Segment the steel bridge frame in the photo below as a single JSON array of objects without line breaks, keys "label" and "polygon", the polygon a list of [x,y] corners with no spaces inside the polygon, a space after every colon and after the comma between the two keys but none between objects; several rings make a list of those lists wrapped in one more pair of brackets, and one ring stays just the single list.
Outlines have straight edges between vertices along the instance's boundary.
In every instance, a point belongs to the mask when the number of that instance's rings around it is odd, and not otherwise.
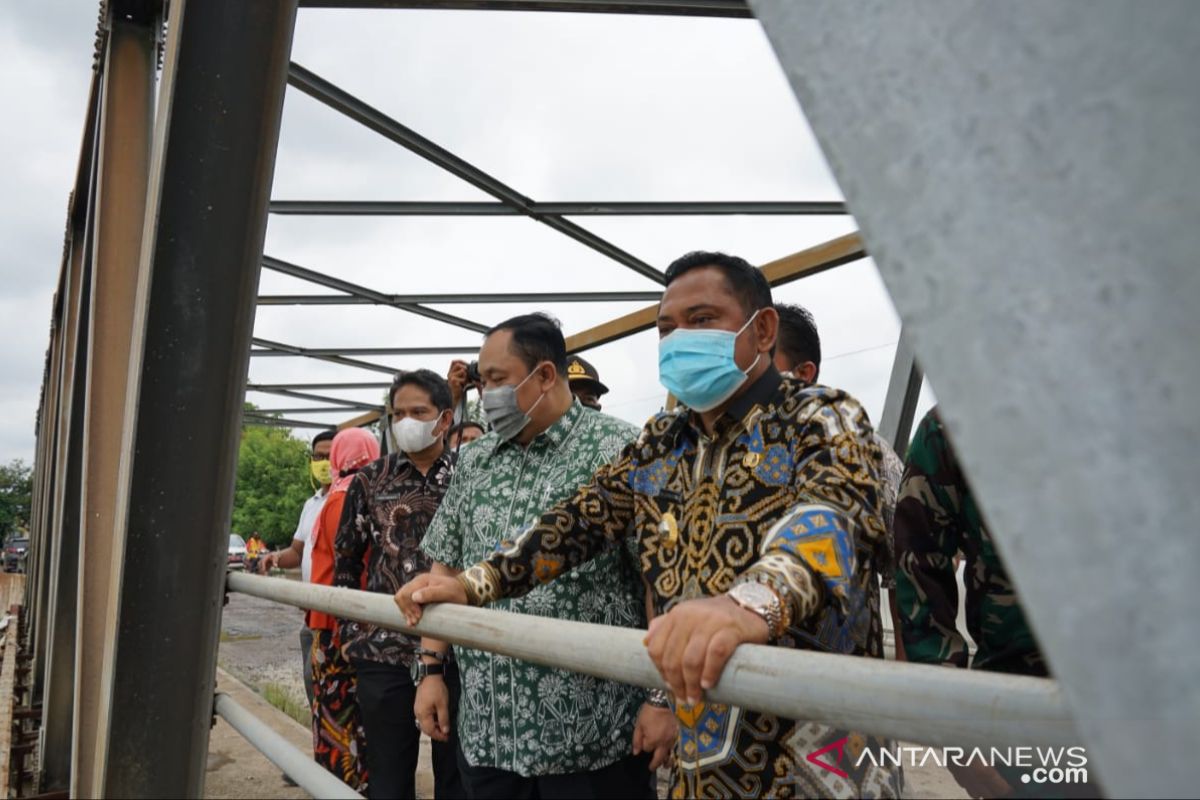
[{"label": "steel bridge frame", "polygon": [[[38,416],[27,607],[35,689],[43,699],[40,789],[82,796],[200,796],[213,703],[213,680],[224,580],[224,551],[245,391],[263,391],[363,413],[342,425],[372,424],[383,409],[326,393],[386,386],[363,381],[246,385],[250,358],[299,356],[390,375],[394,368],[352,356],[468,352],[465,348],[305,348],[253,337],[255,305],[376,304],[480,333],[487,326],[429,306],[466,303],[646,301],[649,306],[568,337],[574,353],[653,327],[657,292],[394,295],[264,255],[268,214],[522,216],[548,226],[661,286],[662,272],[567,217],[692,214],[845,214],[842,202],[731,203],[545,202],[531,199],[290,59],[297,8],[440,8],[749,17],[762,21],[860,220],[905,323],[880,428],[902,451],[908,437],[927,355],[950,378],[945,403],[985,509],[996,512],[996,535],[1030,601],[1028,609],[1077,719],[1084,719],[1100,683],[1083,675],[1084,659],[1105,657],[1127,667],[1128,654],[1096,652],[1099,636],[1068,628],[1071,605],[1051,589],[1056,576],[1030,561],[1027,519],[1010,512],[1018,486],[1040,498],[1038,485],[1005,479],[987,465],[986,448],[995,447],[1008,471],[1020,469],[1003,441],[976,433],[989,423],[969,405],[1028,421],[980,393],[998,385],[976,361],[964,319],[930,321],[928,303],[903,285],[914,278],[944,290],[943,301],[974,308],[1012,288],[1001,279],[989,287],[940,284],[922,258],[947,270],[948,253],[921,238],[920,221],[900,231],[886,221],[900,172],[925,191],[918,159],[899,171],[855,168],[888,148],[845,119],[879,117],[911,124],[893,98],[845,85],[857,76],[884,85],[893,74],[873,71],[870,56],[847,62],[821,46],[832,19],[856,31],[854,9],[817,2],[823,20],[804,29],[792,4],[775,0],[470,0],[358,0],[111,0],[102,4],[97,53],[77,173],[70,202]],[[272,200],[269,196],[285,89],[301,91],[493,196],[490,202]],[[1147,682],[1109,683],[1106,713],[1144,708],[1181,742],[1197,739],[1197,693],[1179,682],[1168,661],[1148,667],[1179,692],[1174,709]],[[1115,741],[1094,720],[1079,726],[1086,743],[1121,769],[1094,764],[1116,793],[1187,791],[1185,782],[1121,758]],[[774,286],[865,257],[863,238],[850,234],[762,266]],[[1090,19],[1087,34],[1123,53],[1136,51],[1142,40],[1119,14],[1063,3]],[[328,288],[339,294],[255,296],[262,267]],[[1104,524],[1087,510],[1104,508],[1104,498],[1070,495],[1087,523],[1063,518],[1057,530],[1079,542]],[[1032,237],[1052,238],[1012,197],[999,197],[963,212],[1029,220]],[[986,261],[1003,247],[982,233],[977,244],[949,230],[958,258]],[[1176,587],[1179,568],[1200,563],[1194,543],[1168,538],[1174,561],[1162,569]],[[872,7],[866,15],[879,41],[887,40],[884,19],[916,41],[930,32],[906,28],[893,11]],[[996,35],[1036,43],[1071,26],[1004,30]],[[1139,251],[1177,253],[1145,233],[1159,228],[1137,218]],[[1195,31],[1176,4],[1143,17],[1170,18],[1181,35]],[[1167,388],[1194,393],[1200,385],[1193,360]],[[1090,559],[1061,582],[1078,589],[1100,570]],[[934,44],[880,56],[907,68],[914,53],[943,52]],[[258,412],[247,420],[298,427],[325,425]],[[1033,302],[1020,312],[1028,325],[1050,319],[1055,312]],[[1106,405],[1091,422],[1138,429]],[[971,94],[953,84],[937,96],[971,108]],[[1195,279],[1176,269],[1183,299],[1197,297]],[[1094,233],[1106,217],[1094,208],[1077,229]],[[1159,495],[1143,491],[1128,502],[1147,511]],[[1196,422],[1180,419],[1179,435],[1196,444]],[[1157,96],[1121,100],[1150,114]],[[1172,233],[1197,253],[1195,227]],[[1176,41],[1167,35],[1155,58],[1174,57]],[[1103,323],[1083,313],[1071,318],[1089,332]],[[1135,151],[1146,137],[1123,128],[1119,131]],[[1163,476],[1194,507],[1196,493]],[[1166,503],[1179,528],[1195,522]],[[1145,334],[1153,321],[1137,317],[1126,323]],[[1179,410],[1160,403],[1155,409],[1173,421]],[[1051,363],[1049,355],[1033,351],[1031,361]],[[1166,742],[1143,724],[1138,733]],[[944,83],[957,72],[933,70]],[[1104,300],[1075,298],[1092,309]],[[1177,298],[1153,294],[1167,308]],[[1063,14],[1043,8],[1029,16]]]}]

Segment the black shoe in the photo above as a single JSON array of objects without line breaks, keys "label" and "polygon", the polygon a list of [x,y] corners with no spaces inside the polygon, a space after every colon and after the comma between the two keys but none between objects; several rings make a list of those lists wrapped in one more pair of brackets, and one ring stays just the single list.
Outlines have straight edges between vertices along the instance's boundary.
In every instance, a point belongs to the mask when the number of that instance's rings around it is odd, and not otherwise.
[{"label": "black shoe", "polygon": [[285,785],[292,787],[296,787],[299,785],[286,773],[281,773],[281,777]]}]

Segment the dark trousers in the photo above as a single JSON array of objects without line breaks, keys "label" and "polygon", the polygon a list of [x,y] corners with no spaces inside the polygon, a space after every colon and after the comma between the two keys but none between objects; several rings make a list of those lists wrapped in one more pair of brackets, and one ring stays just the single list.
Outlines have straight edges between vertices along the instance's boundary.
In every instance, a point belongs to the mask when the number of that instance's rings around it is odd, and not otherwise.
[{"label": "dark trousers", "polygon": [[[353,663],[357,676],[357,699],[365,733],[370,798],[416,798],[415,777],[418,761],[421,732],[415,725],[414,706],[416,690],[408,667],[354,659]],[[432,742],[432,758],[436,798],[461,798],[465,796],[456,760],[457,742],[455,726],[451,725],[450,742]],[[451,718],[456,719],[460,689],[457,666],[451,660],[444,677],[449,691]]]},{"label": "dark trousers", "polygon": [[302,674],[305,691],[309,707],[311,708],[314,696],[313,689],[312,658],[313,631],[303,624],[299,633],[300,647],[302,659]]},{"label": "dark trousers", "polygon": [[468,800],[558,800],[599,800],[603,798],[629,798],[633,800],[655,800],[657,796],[654,773],[649,770],[651,754],[627,757],[607,767],[592,771],[532,777],[525,777],[516,773],[490,767],[469,766],[460,748],[457,754],[460,772]]}]

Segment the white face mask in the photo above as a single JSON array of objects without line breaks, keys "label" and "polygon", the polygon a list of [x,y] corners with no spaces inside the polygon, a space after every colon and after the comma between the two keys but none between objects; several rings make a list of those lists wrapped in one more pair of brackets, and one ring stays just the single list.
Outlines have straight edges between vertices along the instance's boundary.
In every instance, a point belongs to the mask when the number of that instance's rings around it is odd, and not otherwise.
[{"label": "white face mask", "polygon": [[442,416],[440,415],[431,420],[424,421],[409,417],[397,420],[392,424],[392,431],[397,446],[400,451],[407,453],[413,453],[422,451],[433,445],[439,437],[433,432]]}]

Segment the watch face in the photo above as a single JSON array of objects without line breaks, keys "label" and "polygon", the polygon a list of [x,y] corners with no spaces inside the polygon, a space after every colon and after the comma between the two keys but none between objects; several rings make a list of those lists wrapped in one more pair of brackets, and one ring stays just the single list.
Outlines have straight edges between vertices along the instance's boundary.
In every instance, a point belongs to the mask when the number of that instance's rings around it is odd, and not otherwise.
[{"label": "watch face", "polygon": [[739,584],[730,591],[731,595],[742,604],[765,609],[769,607],[775,598],[774,593],[764,585],[755,582]]}]

